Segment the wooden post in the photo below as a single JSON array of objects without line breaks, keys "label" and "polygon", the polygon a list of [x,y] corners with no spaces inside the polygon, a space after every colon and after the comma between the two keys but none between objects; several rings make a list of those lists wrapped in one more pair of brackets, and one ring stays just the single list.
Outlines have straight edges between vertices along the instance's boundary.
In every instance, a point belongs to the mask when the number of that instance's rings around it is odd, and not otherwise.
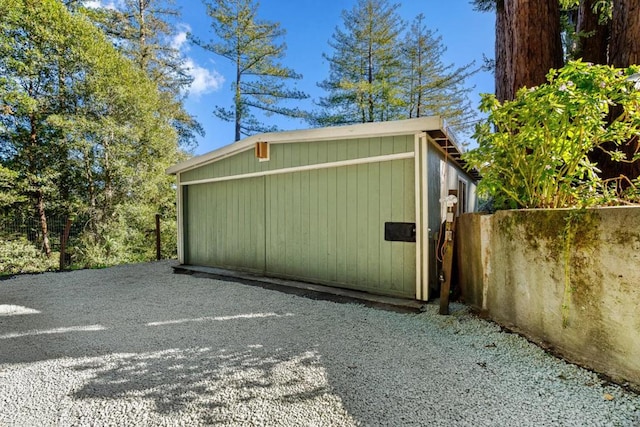
[{"label": "wooden post", "polygon": [[60,251],[59,268],[60,272],[64,270],[66,266],[66,248],[72,222],[70,218],[67,218],[65,226],[63,233],[61,237]]},{"label": "wooden post", "polygon": [[456,218],[457,199],[454,198],[456,202],[447,202],[447,214],[445,227],[444,248],[444,253],[442,261],[442,275],[440,293],[440,300],[439,315],[449,315],[449,296],[450,292],[454,250],[454,238]]},{"label": "wooden post", "polygon": [[156,258],[157,260],[161,260],[161,248],[160,227],[160,214],[156,214],[155,217],[155,223],[156,245]]}]

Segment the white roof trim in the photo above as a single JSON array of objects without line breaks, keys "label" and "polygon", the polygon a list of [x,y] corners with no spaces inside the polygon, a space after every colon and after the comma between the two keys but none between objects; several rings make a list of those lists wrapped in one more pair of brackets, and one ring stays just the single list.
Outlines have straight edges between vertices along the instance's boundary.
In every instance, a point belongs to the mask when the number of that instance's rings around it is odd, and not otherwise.
[{"label": "white roof trim", "polygon": [[[447,127],[443,119],[437,116],[394,121],[369,123],[343,126],[310,129],[257,134],[205,154],[197,156],[170,167],[165,172],[169,174],[175,174],[196,168],[242,151],[252,148],[255,143],[261,141],[272,143],[289,143],[315,141],[349,139],[398,135],[409,135],[432,130],[442,130],[448,134]],[[452,140],[453,135],[449,135]]]}]

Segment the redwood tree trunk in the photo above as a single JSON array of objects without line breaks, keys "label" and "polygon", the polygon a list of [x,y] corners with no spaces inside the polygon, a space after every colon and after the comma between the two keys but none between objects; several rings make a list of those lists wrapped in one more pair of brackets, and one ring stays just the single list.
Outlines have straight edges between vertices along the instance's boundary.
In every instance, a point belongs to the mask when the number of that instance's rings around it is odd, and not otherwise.
[{"label": "redwood tree trunk", "polygon": [[613,13],[611,35],[609,47],[609,64],[618,67],[627,67],[633,64],[640,64],[640,0],[614,0],[613,5]]},{"label": "redwood tree trunk", "polygon": [[496,96],[501,101],[513,99],[518,89],[540,85],[546,81],[546,76],[551,68],[560,68],[563,64],[563,53],[560,32],[560,9],[558,0],[497,0],[496,31]]},{"label": "redwood tree trunk", "polygon": [[579,5],[577,21],[577,31],[584,35],[579,38],[576,56],[578,58],[582,58],[583,61],[598,64],[608,64],[607,51],[609,35],[609,25],[600,23],[598,14],[594,10],[594,6],[598,0],[582,0]]},{"label": "redwood tree trunk", "polygon": [[[609,64],[621,68],[640,63],[640,0],[613,0],[613,13],[611,25],[611,35],[609,43]],[[594,157],[601,171],[601,178],[616,178],[622,175],[632,179],[640,176],[640,162],[628,163],[611,161],[607,154],[600,152],[596,152]],[[640,144],[636,136],[618,149],[624,152],[629,160],[640,150]],[[612,120],[623,112],[619,108],[613,108],[611,115]],[[606,149],[612,150],[616,148],[613,144],[605,144]],[[626,182],[622,182],[623,188]]]},{"label": "redwood tree trunk", "polygon": [[496,97],[501,101],[513,98],[507,93],[507,88],[512,87],[513,76],[509,71],[509,65],[513,52],[513,34],[508,22],[509,20],[505,6],[505,0],[497,0],[496,5],[495,42],[495,89]]}]

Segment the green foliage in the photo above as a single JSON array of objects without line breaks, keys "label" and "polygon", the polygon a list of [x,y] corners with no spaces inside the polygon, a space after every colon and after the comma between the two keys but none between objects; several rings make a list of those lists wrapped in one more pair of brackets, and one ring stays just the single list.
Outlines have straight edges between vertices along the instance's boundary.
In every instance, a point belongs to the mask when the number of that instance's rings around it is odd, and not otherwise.
[{"label": "green foliage", "polygon": [[236,72],[232,87],[234,92],[232,109],[217,106],[214,113],[219,119],[235,122],[235,141],[239,140],[244,135],[275,130],[271,127],[266,127],[253,115],[252,110],[259,110],[267,115],[276,114],[292,117],[304,118],[306,114],[297,108],[286,107],[282,103],[288,100],[295,100],[307,98],[306,94],[296,89],[291,89],[286,86],[286,82],[303,78],[293,70],[284,66],[279,62],[285,55],[286,45],[277,41],[286,34],[279,24],[258,19],[258,3],[253,0],[215,0],[205,3],[216,39],[208,43],[191,36],[192,41],[206,50],[223,57],[235,64]]},{"label": "green foliage", "polygon": [[343,26],[336,29],[329,44],[333,51],[330,55],[324,55],[330,66],[330,76],[318,85],[326,91],[327,96],[320,99],[319,106],[323,109],[313,117],[314,124],[329,125],[359,123],[438,115],[445,117],[453,128],[464,131],[475,118],[476,113],[468,99],[470,89],[465,87],[465,80],[475,72],[471,63],[457,68],[441,62],[445,49],[440,36],[426,28],[423,14],[418,15],[409,27],[405,24],[396,12],[400,4],[391,4],[386,0],[359,0],[352,9],[343,11]]},{"label": "green foliage", "polygon": [[52,257],[48,258],[30,242],[24,238],[7,238],[4,235],[0,242],[0,276],[24,273],[34,273],[58,269],[59,253],[52,253]]},{"label": "green foliage", "polygon": [[[147,205],[129,203],[118,206],[113,216],[108,220],[99,224],[97,233],[86,231],[80,238],[80,243],[74,255],[73,263],[86,267],[98,266],[103,267],[121,264],[151,261],[156,258],[155,233],[155,212]],[[161,219],[161,254],[163,258],[175,258],[177,250],[176,234],[177,234],[175,219],[170,217]]]},{"label": "green foliage", "polygon": [[[612,142],[619,145],[640,134],[640,86],[634,79],[639,68],[618,69],[575,61],[558,70],[550,70],[548,82],[538,87],[521,89],[514,100],[501,103],[492,95],[484,95],[481,104],[481,111],[488,114],[487,120],[477,126],[475,136],[480,146],[464,155],[469,167],[478,169],[483,176],[479,186],[480,192],[493,198],[495,209],[520,208],[552,208],[599,205],[618,202],[619,195],[612,193],[611,183],[600,179],[596,165],[589,160],[588,154],[595,149],[603,149],[603,143]],[[615,105],[623,112],[609,124],[608,116]],[[612,159],[620,161],[632,161],[619,152],[610,152]],[[632,197],[633,188],[627,196]]]},{"label": "green foliage", "polygon": [[0,22],[0,120],[0,158],[5,166],[13,170],[27,184],[23,191],[28,194],[38,192],[49,195],[57,192],[57,182],[63,177],[60,173],[64,147],[64,138],[56,128],[46,125],[50,117],[63,111],[66,107],[62,101],[72,94],[72,77],[79,69],[73,64],[79,53],[75,41],[82,30],[82,23],[75,25],[69,21],[63,6],[56,2],[46,1],[37,3],[14,0],[0,0],[0,15],[4,17]]},{"label": "green foliage", "polygon": [[[75,260],[88,266],[105,264],[100,253],[107,252],[106,261],[131,262],[155,258],[155,244],[146,242],[147,222],[153,223],[156,211],[165,215],[167,224],[175,215],[175,194],[173,179],[164,173],[167,167],[186,156],[179,148],[180,127],[176,125],[177,100],[171,91],[162,86],[170,84],[150,71],[158,71],[158,57],[150,58],[148,70],[126,58],[86,16],[81,7],[71,14],[58,0],[0,0],[0,93],[0,186],[3,191],[2,205],[40,201],[38,210],[29,216],[46,217],[52,214],[57,216],[86,215],[90,218],[85,233],[83,250],[69,252]],[[91,242],[109,246],[104,250],[89,246]],[[25,216],[21,210],[8,213],[15,217]]]},{"label": "green foliage", "polygon": [[17,172],[5,167],[0,164],[0,209],[8,207],[25,201],[27,199],[20,192],[21,183],[19,179],[19,175]]},{"label": "green foliage", "polygon": [[408,118],[426,116],[439,115],[446,118],[449,126],[458,131],[463,131],[470,128],[477,118],[477,114],[468,97],[472,89],[464,86],[465,80],[479,70],[473,69],[474,63],[455,68],[453,64],[445,65],[442,61],[442,57],[446,50],[441,37],[426,27],[424,23],[424,15],[420,14],[415,19],[401,44],[401,57],[403,61],[403,77],[401,81],[403,103],[406,107]]},{"label": "green foliage", "polygon": [[330,65],[330,73],[328,78],[318,85],[328,93],[327,97],[321,99],[319,104],[324,111],[316,116],[316,121],[321,125],[327,125],[370,122],[396,119],[401,117],[404,103],[400,89],[400,82],[402,78],[402,66],[399,39],[402,27],[402,21],[397,12],[400,4],[391,4],[386,0],[359,0],[352,9],[343,11],[343,21],[344,29],[337,27],[329,43],[333,51],[332,55],[323,55]]},{"label": "green foliage", "polygon": [[163,105],[158,112],[168,119],[177,132],[181,145],[188,148],[195,144],[195,136],[204,134],[202,127],[184,108],[182,100],[187,89],[194,79],[188,73],[185,59],[180,50],[171,44],[171,40],[175,33],[175,28],[171,23],[180,17],[179,11],[171,7],[172,0],[124,0],[118,8],[82,9],[83,14],[87,16],[105,32],[113,42],[115,47],[135,64],[138,69],[144,71],[149,79],[157,85],[161,92]]},{"label": "green foliage", "polygon": [[613,0],[597,0],[594,4],[594,11],[598,13],[600,24],[605,23],[611,21],[613,17]]}]

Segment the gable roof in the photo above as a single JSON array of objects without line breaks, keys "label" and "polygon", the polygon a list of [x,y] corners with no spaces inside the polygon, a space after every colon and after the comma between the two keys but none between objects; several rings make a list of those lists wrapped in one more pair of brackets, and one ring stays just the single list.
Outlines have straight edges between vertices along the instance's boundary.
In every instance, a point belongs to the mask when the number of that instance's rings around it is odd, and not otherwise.
[{"label": "gable roof", "polygon": [[[256,142],[283,143],[290,143],[314,141],[322,141],[403,135],[413,135],[417,133],[426,132],[436,143],[447,156],[461,167],[465,167],[465,162],[461,159],[462,151],[459,146],[452,131],[446,126],[446,122],[439,116],[417,118],[394,121],[378,122],[341,126],[267,133],[254,135],[207,153],[194,157],[170,167],[165,172],[169,174],[175,174],[187,171],[216,161],[246,150],[252,149]],[[473,170],[468,173],[475,179],[480,179],[477,171]]]}]

